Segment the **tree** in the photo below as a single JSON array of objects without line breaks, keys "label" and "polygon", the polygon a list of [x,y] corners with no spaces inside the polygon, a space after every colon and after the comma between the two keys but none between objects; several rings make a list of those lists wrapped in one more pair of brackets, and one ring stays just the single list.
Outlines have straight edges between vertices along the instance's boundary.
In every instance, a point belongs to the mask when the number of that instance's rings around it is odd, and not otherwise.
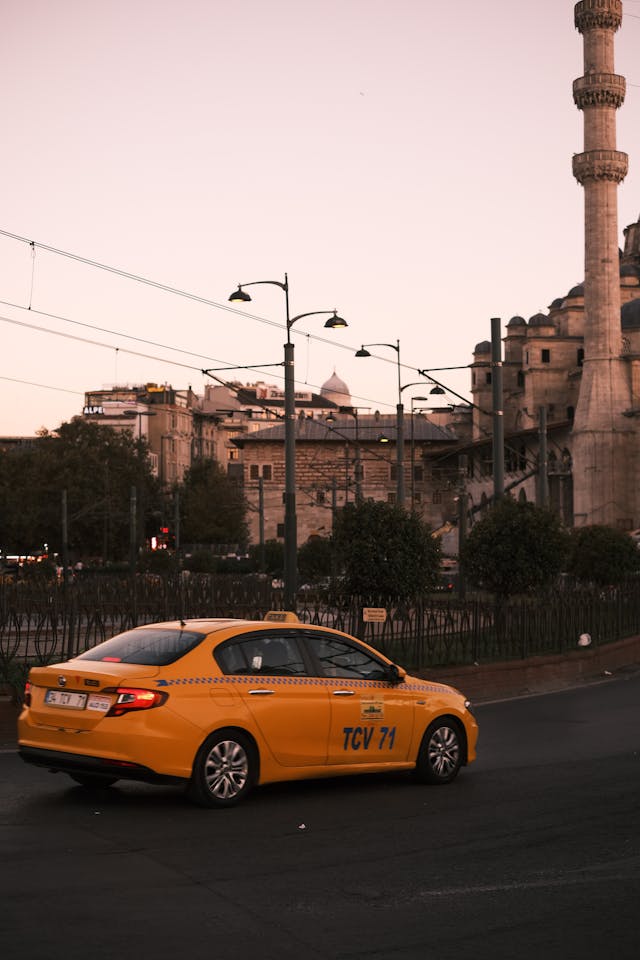
[{"label": "tree", "polygon": [[527,502],[521,504],[508,495],[499,500],[469,533],[460,554],[460,563],[464,575],[471,584],[502,597],[546,588],[553,583],[562,569],[565,560],[568,536],[556,514]]},{"label": "tree", "polygon": [[594,583],[600,585],[612,585],[617,584],[640,569],[640,551],[626,532],[603,525],[595,525],[573,529],[570,534],[566,571],[578,581]]},{"label": "tree", "polygon": [[186,542],[205,544],[245,544],[247,539],[246,507],[241,487],[232,480],[215,460],[202,458],[197,460],[186,473],[180,489],[180,499],[182,519],[182,539]]},{"label": "tree", "polygon": [[[284,544],[280,541],[271,539],[265,542],[262,546],[259,544],[252,544],[249,548],[249,553],[254,569],[265,573],[275,579],[281,579],[283,575],[284,563]],[[263,564],[264,559],[264,571],[260,570]]]},{"label": "tree", "polygon": [[379,501],[368,500],[360,504],[349,504],[337,513],[334,534],[334,544],[337,567],[344,573],[346,590],[366,604],[373,605],[381,601],[405,602],[416,598],[435,584],[439,570],[440,556],[440,541],[432,536],[430,530],[415,514],[393,505]]},{"label": "tree", "polygon": [[20,447],[0,454],[0,521],[3,534],[3,547],[18,552],[30,552],[46,543],[53,552],[62,553],[62,492],[67,492],[68,543],[70,551],[81,556],[101,556],[105,559],[122,559],[128,556],[130,533],[130,499],[132,486],[137,492],[138,543],[142,540],[159,497],[159,483],[152,474],[146,441],[134,439],[129,431],[123,432],[80,418],[62,424],[54,433],[44,433],[30,446]]},{"label": "tree", "polygon": [[317,536],[313,536],[298,549],[298,563],[299,579],[303,582],[314,582],[330,576],[333,566],[333,546],[331,540]]}]

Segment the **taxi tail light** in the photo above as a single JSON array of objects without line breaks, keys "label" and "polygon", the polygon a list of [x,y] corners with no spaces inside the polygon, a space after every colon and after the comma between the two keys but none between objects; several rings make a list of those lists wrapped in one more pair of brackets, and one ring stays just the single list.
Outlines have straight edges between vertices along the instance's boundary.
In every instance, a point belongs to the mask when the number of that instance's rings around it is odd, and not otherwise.
[{"label": "taxi tail light", "polygon": [[28,681],[26,681],[24,689],[23,698],[23,702],[25,706],[31,706],[31,683]]},{"label": "taxi tail light", "polygon": [[106,693],[115,694],[117,699],[107,713],[106,717],[117,717],[134,711],[147,710],[164,704],[168,698],[168,694],[164,692],[142,688],[124,687],[118,687],[102,691]]}]

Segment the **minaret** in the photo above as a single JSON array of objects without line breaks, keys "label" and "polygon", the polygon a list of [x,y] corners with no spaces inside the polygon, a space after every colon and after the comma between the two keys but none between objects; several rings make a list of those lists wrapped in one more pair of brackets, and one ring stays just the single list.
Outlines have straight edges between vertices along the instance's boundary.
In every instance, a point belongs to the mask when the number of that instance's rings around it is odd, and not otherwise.
[{"label": "minaret", "polygon": [[614,35],[622,21],[622,0],[583,0],[575,5],[575,25],[584,38],[584,75],[573,83],[574,102],[584,115],[584,152],[573,156],[573,175],[584,188],[585,204],[585,324],[584,335],[585,353],[580,391],[574,423],[572,445],[575,525],[604,524],[617,527],[636,526],[633,469],[629,456],[634,434],[633,423],[622,415],[631,408],[630,371],[628,362],[622,359],[621,309],[617,214],[617,186],[625,177],[628,167],[628,155],[616,150],[616,112],[625,98],[625,78],[614,73]]}]

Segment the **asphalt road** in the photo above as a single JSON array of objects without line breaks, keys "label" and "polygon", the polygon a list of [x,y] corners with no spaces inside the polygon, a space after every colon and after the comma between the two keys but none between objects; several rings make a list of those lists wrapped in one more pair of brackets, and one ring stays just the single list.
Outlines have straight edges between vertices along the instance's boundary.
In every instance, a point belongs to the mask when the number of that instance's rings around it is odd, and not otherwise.
[{"label": "asphalt road", "polygon": [[572,691],[479,707],[480,759],[448,787],[419,787],[406,775],[343,779],[264,787],[245,805],[229,811],[207,811],[190,806],[178,789],[129,784],[91,795],[65,777],[25,766],[11,750],[0,753],[0,956],[5,960],[98,960],[129,956],[286,960],[342,958],[443,960],[515,958],[626,960],[640,956],[640,674]]}]

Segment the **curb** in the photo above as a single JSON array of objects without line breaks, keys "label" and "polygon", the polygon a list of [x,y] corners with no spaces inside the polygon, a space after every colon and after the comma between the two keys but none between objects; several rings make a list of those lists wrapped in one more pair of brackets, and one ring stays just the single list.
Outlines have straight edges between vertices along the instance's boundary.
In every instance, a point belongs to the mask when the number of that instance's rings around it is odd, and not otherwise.
[{"label": "curb", "polygon": [[634,636],[599,647],[577,648],[566,653],[534,657],[527,660],[514,660],[454,667],[437,667],[427,672],[430,678],[459,688],[466,696],[477,702],[553,692],[608,678],[621,672],[632,672],[640,667],[640,636]]}]

